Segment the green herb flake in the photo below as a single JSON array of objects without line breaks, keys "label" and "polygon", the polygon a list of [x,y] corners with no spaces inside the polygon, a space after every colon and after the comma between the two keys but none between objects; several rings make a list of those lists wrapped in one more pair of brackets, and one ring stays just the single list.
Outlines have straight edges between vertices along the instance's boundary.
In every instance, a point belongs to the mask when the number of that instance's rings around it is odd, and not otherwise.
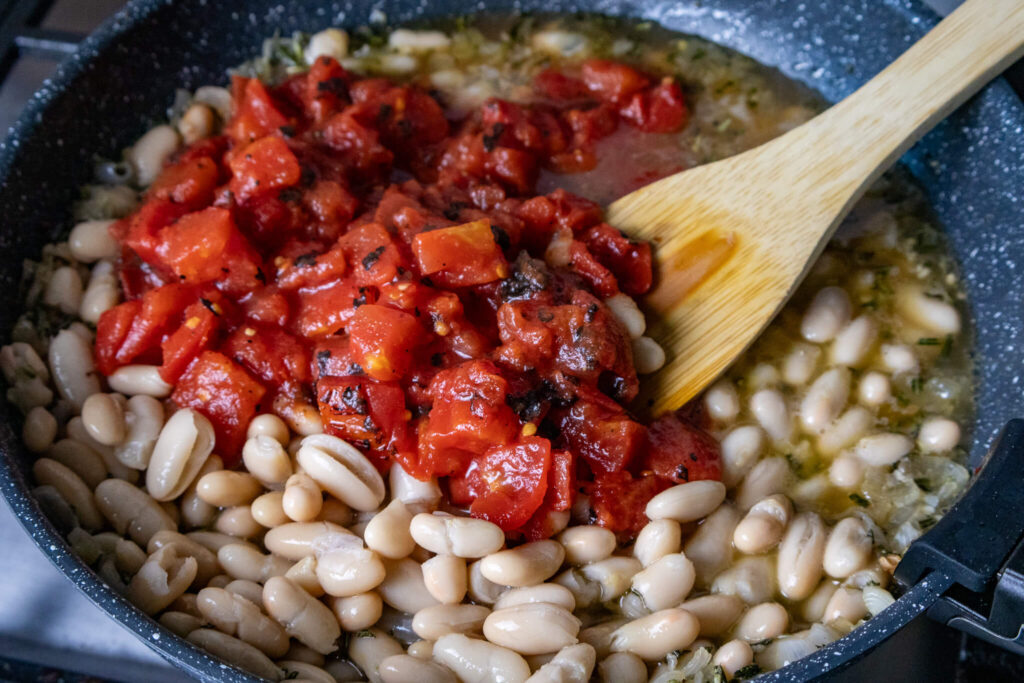
[{"label": "green herb flake", "polygon": [[932,491],[931,483],[928,479],[924,478],[915,478],[914,481],[917,486],[923,491],[927,493]]},{"label": "green herb flake", "polygon": [[357,631],[356,637],[363,638],[375,638],[375,634],[371,631],[367,629]]},{"label": "green herb flake", "polygon": [[954,342],[952,335],[947,335],[944,340],[941,348],[940,355],[945,358],[950,356],[953,348]]},{"label": "green herb flake", "polygon": [[939,346],[942,342],[938,338],[932,337],[927,337],[923,338],[919,338],[916,344],[923,346]]},{"label": "green herb flake", "polygon": [[920,377],[913,377],[910,382],[910,386],[911,390],[915,393],[921,393],[924,387],[924,380]]},{"label": "green herb flake", "polygon": [[299,670],[293,670],[288,672],[283,678],[283,680],[296,680],[299,676]]},{"label": "green herb flake", "polygon": [[752,678],[760,674],[762,670],[760,666],[754,663],[748,665],[737,670],[734,675],[733,679],[743,679]]},{"label": "green herb flake", "polygon": [[849,499],[857,505],[865,508],[870,506],[870,501],[863,496],[858,493],[854,492],[849,495]]}]

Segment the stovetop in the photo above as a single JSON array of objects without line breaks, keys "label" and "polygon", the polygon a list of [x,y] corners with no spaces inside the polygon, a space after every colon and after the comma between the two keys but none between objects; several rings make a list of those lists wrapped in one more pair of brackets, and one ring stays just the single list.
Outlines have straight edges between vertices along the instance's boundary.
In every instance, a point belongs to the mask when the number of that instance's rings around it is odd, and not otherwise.
[{"label": "stovetop", "polygon": [[[0,681],[80,681],[100,679],[165,683],[189,680],[79,593],[35,547],[7,507],[0,504],[0,632]],[[55,68],[59,60],[74,50],[76,42],[124,4],[124,0],[0,0],[0,132],[12,126],[25,102]],[[917,681],[1024,681],[1024,659],[920,617],[868,656],[862,664],[834,679],[842,681],[884,680]],[[1005,75],[1024,98],[1024,63],[1019,63]],[[962,0],[924,0],[942,14],[950,11]]]}]

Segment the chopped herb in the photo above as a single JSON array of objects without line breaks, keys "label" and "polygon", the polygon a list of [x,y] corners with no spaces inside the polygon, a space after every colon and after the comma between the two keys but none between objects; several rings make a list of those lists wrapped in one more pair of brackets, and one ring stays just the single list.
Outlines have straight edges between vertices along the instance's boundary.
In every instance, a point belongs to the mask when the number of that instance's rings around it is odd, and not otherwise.
[{"label": "chopped herb", "polygon": [[878,310],[878,304],[875,299],[871,299],[866,301],[861,304],[862,308],[869,310]]},{"label": "chopped herb", "polygon": [[936,524],[938,520],[934,517],[929,516],[919,520],[918,524],[922,530],[928,529]]},{"label": "chopped herb", "polygon": [[916,344],[923,346],[938,346],[942,343],[938,338],[932,337],[927,337],[923,338],[919,338]]},{"label": "chopped herb", "polygon": [[300,672],[297,670],[291,670],[293,671],[288,671],[286,675],[284,676],[283,680],[293,680],[298,678]]},{"label": "chopped herb", "polygon": [[915,478],[914,481],[918,488],[925,492],[932,492],[931,483],[928,479],[924,478]]},{"label": "chopped herb", "polygon": [[940,353],[941,357],[949,357],[952,351],[954,342],[952,335],[947,335],[944,340],[942,346]]},{"label": "chopped herb", "polygon": [[698,61],[704,58],[707,54],[706,50],[702,47],[698,47],[694,52],[691,57],[691,61]]},{"label": "chopped herb", "polygon": [[765,647],[769,645],[773,642],[772,638],[762,640],[751,643],[751,647]]},{"label": "chopped herb", "polygon": [[360,638],[375,638],[375,634],[368,629],[364,629],[357,632],[356,636]]},{"label": "chopped herb", "polygon": [[762,670],[760,666],[754,663],[753,663],[737,670],[734,675],[734,679],[752,678],[760,674]]},{"label": "chopped herb", "polygon": [[923,390],[924,384],[924,380],[920,377],[913,377],[910,382],[910,386],[911,390],[915,393],[919,393]]},{"label": "chopped herb", "polygon": [[854,492],[849,495],[849,499],[857,505],[861,507],[869,507],[870,503],[867,499],[858,493]]},{"label": "chopped herb", "polygon": [[369,270],[374,266],[386,249],[386,245],[381,245],[365,256],[361,261],[364,268],[364,270]]}]

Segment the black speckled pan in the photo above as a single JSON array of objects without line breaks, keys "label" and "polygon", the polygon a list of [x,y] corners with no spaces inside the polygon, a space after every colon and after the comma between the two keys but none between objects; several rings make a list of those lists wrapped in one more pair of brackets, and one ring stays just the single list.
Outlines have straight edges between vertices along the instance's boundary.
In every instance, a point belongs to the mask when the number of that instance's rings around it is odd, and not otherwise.
[{"label": "black speckled pan", "polygon": [[[17,286],[23,257],[33,257],[70,224],[69,206],[79,185],[90,179],[93,152],[113,156],[164,115],[175,88],[225,81],[225,70],[259,51],[262,38],[272,33],[364,24],[372,8],[383,9],[393,24],[427,15],[495,10],[593,11],[652,19],[672,29],[697,34],[743,52],[822,92],[831,101],[845,96],[895,58],[938,20],[916,0],[545,0],[459,2],[455,0],[351,0],[347,2],[252,0],[243,3],[224,0],[137,0],[104,25],[33,99],[0,150],[0,248],[6,257],[0,267],[0,287],[11,294],[0,300],[0,330],[9,330],[18,314]],[[929,194],[933,207],[947,227],[965,277],[976,334],[978,385],[971,464],[979,465],[996,433],[1008,420],[1024,414],[1024,278],[1024,107],[1002,80],[991,85],[916,146],[904,160]],[[0,400],[0,490],[41,550],[96,604],[185,671],[204,680],[252,680],[163,629],[103,583],[75,557],[30,496],[26,478],[31,460],[19,443],[16,412]],[[892,608],[845,638],[762,680],[801,680],[835,670],[864,653],[926,608],[947,585],[932,574],[917,582]],[[988,526],[987,531],[1019,538],[1024,522],[1019,517]],[[971,529],[970,510],[955,510],[946,520],[962,529]],[[991,466],[981,471],[979,480],[995,484]]]}]

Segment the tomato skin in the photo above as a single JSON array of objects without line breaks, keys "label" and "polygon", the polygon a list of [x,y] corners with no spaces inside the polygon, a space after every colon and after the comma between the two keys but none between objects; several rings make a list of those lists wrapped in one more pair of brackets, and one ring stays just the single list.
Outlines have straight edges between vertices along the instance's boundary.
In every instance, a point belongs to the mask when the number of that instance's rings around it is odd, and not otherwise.
[{"label": "tomato skin", "polygon": [[684,422],[672,414],[667,414],[648,425],[649,447],[645,454],[643,468],[672,483],[682,483],[704,479],[721,480],[722,472],[720,449],[717,441],[706,432]]},{"label": "tomato skin", "polygon": [[232,90],[234,97],[232,118],[225,128],[225,133],[238,143],[245,144],[278,131],[283,126],[288,125],[288,120],[277,108],[265,86],[257,79],[248,79],[235,76],[232,80]]},{"label": "tomato skin", "polygon": [[656,495],[671,485],[668,481],[652,475],[635,478],[629,473],[624,471],[596,477],[594,481],[583,486],[590,497],[590,504],[596,523],[616,533],[620,538],[633,538],[648,522],[645,511],[647,503]]},{"label": "tomato skin", "polygon": [[649,81],[643,74],[629,66],[608,60],[594,59],[589,59],[582,64],[581,77],[587,88],[595,95],[604,101],[615,104],[623,103],[634,93],[646,87]]},{"label": "tomato skin", "polygon": [[334,334],[343,328],[353,317],[358,305],[376,302],[376,289],[371,287],[361,287],[351,279],[347,278],[313,288],[300,290],[293,329],[296,333],[302,336],[314,339],[320,339]]},{"label": "tomato skin", "polygon": [[161,343],[162,357],[162,364],[159,371],[161,378],[168,383],[174,384],[200,352],[209,346],[220,326],[220,317],[202,302],[195,302],[187,307],[184,312],[182,325]]},{"label": "tomato skin", "polygon": [[499,526],[506,531],[515,530],[527,522],[539,508],[544,499],[548,484],[548,476],[551,460],[551,448],[549,440],[539,437],[525,437],[514,444],[492,447],[476,460],[477,467],[473,471],[473,476],[480,478],[480,483],[472,487],[478,493],[470,508],[471,515],[485,519]]},{"label": "tomato skin", "polygon": [[301,177],[301,168],[295,155],[289,148],[286,142],[278,137],[265,137],[256,140],[245,147],[231,159],[229,165],[233,176],[229,185],[232,192],[242,201],[254,195],[281,189],[297,184]]},{"label": "tomato skin", "polygon": [[508,274],[507,263],[496,241],[489,221],[480,220],[469,223],[420,233],[413,238],[412,247],[421,273],[432,276],[433,280],[446,287],[459,287],[483,284],[503,278]]},{"label": "tomato skin", "polygon": [[671,79],[667,79],[658,85],[646,91],[633,94],[628,103],[620,109],[620,114],[627,122],[648,133],[670,133],[678,131],[686,124],[688,113],[681,87]]},{"label": "tomato skin", "polygon": [[605,298],[612,296],[619,291],[618,283],[613,273],[598,261],[583,242],[574,239],[570,247],[570,266],[589,283],[596,293]]},{"label": "tomato skin", "polygon": [[105,375],[111,375],[120,365],[116,357],[131,327],[133,321],[138,315],[143,303],[139,300],[129,300],[103,312],[98,320],[94,350],[97,369]]},{"label": "tomato skin", "polygon": [[596,260],[612,273],[618,286],[624,293],[634,296],[645,294],[651,288],[653,281],[653,271],[651,247],[649,243],[630,240],[617,230],[604,222],[588,229],[582,236],[583,243]]},{"label": "tomato skin", "polygon": [[149,196],[183,205],[189,209],[198,209],[208,204],[213,200],[214,192],[219,180],[219,170],[215,162],[208,157],[203,156],[180,161],[174,165],[166,167],[151,185],[148,192]]},{"label": "tomato skin", "polygon": [[297,383],[306,384],[311,381],[310,368],[310,354],[305,342],[276,327],[244,323],[226,338],[220,349],[225,354],[265,384],[272,387],[281,387]]},{"label": "tomato skin", "polygon": [[647,445],[647,431],[644,426],[628,417],[624,412],[616,412],[593,401],[580,399],[561,415],[559,422],[563,439],[572,451],[582,457],[597,476],[623,471],[637,458]]},{"label": "tomato skin", "polygon": [[204,415],[210,420],[215,430],[217,451],[224,461],[226,468],[230,468],[239,461],[249,422],[258,410],[266,389],[250,377],[246,371],[223,354],[213,351],[203,351],[180,379],[170,398],[178,406],[191,408]]},{"label": "tomato skin", "polygon": [[353,358],[371,378],[381,381],[391,381],[399,379],[408,372],[414,360],[415,349],[425,341],[425,332],[415,317],[397,309],[375,304],[367,304],[358,307],[347,326]]}]

